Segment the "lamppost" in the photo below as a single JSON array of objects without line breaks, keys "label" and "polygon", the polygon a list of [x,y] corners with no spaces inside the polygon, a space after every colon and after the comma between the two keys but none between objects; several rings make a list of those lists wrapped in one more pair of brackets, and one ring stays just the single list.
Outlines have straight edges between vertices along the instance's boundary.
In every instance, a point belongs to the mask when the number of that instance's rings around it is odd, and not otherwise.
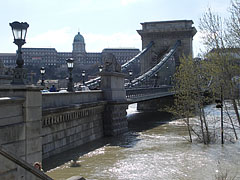
[{"label": "lamppost", "polygon": [[132,79],[133,71],[131,70],[129,70],[129,74],[130,86],[132,85]]},{"label": "lamppost", "polygon": [[100,72],[102,72],[103,68],[103,66],[101,64],[99,67],[98,65],[99,71]]},{"label": "lamppost", "polygon": [[157,82],[158,74],[156,72],[154,75],[155,79],[155,83],[154,87],[157,87]]},{"label": "lamppost", "polygon": [[44,77],[43,79],[45,72],[45,68],[43,67],[41,67],[40,71],[42,78],[41,85],[44,86],[45,85],[44,82]]},{"label": "lamppost", "polygon": [[15,21],[11,23],[8,24],[11,26],[13,35],[14,37],[14,43],[18,46],[16,63],[17,65],[15,69],[14,70],[14,75],[13,80],[11,84],[25,84],[24,79],[26,79],[26,69],[23,68],[24,62],[23,58],[22,57],[22,53],[21,48],[22,50],[22,45],[24,45],[26,43],[25,38],[26,38],[27,28],[29,27],[28,23],[24,22],[25,23],[21,22],[22,23]]},{"label": "lamppost", "polygon": [[220,88],[220,94],[221,92],[220,97],[221,98],[214,101],[218,104],[216,104],[216,108],[220,108],[221,110],[221,124],[220,122],[221,126],[220,129],[221,127],[221,144],[224,144],[224,140],[223,125],[223,93],[222,84]]},{"label": "lamppost", "polygon": [[85,82],[84,79],[86,74],[85,73],[84,69],[82,72],[83,84],[84,86]]},{"label": "lamppost", "polygon": [[72,58],[68,58],[70,59],[66,59],[67,66],[69,71],[69,78],[67,79],[69,79],[67,91],[72,92],[73,92],[73,83],[72,72],[74,64],[74,59]]}]

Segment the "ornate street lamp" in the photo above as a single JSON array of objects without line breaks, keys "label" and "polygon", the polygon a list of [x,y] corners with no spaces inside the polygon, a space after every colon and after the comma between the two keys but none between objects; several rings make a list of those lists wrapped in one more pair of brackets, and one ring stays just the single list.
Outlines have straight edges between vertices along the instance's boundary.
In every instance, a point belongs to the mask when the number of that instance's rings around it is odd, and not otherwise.
[{"label": "ornate street lamp", "polygon": [[98,65],[99,71],[100,72],[102,72],[103,68],[103,66],[101,64],[99,67]]},{"label": "ornate street lamp", "polygon": [[21,22],[21,23],[16,21],[8,24],[11,26],[13,35],[14,37],[14,43],[18,46],[16,63],[17,65],[15,69],[14,70],[14,77],[12,83],[13,84],[25,84],[24,79],[26,79],[26,69],[23,69],[24,61],[22,57],[22,50],[21,52],[22,45],[26,43],[25,38],[26,38],[27,28],[29,27],[28,23],[24,22],[25,23]]},{"label": "ornate street lamp", "polygon": [[132,83],[132,79],[133,71],[131,70],[129,70],[129,75],[130,85]]},{"label": "ornate street lamp", "polygon": [[157,87],[157,82],[158,74],[156,72],[154,75],[155,79],[155,83],[154,87]]},{"label": "ornate street lamp", "polygon": [[86,73],[85,75],[85,71],[82,71],[83,84],[84,86],[85,82],[84,80]]},{"label": "ornate street lamp", "polygon": [[68,69],[69,71],[69,79],[67,91],[73,92],[73,83],[72,72],[74,64],[74,59],[72,58],[70,58],[66,60]]},{"label": "ornate street lamp", "polygon": [[42,78],[41,85],[44,86],[45,85],[44,81],[44,77],[43,79],[45,72],[45,68],[43,67],[41,67],[40,71]]}]

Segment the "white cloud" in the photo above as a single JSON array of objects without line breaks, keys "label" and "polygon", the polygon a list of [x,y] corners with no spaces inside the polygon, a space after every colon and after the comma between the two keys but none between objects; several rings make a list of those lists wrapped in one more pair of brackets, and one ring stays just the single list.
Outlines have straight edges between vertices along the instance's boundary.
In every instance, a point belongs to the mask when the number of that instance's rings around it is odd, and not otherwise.
[{"label": "white cloud", "polygon": [[194,57],[198,57],[198,54],[200,54],[205,51],[205,48],[202,41],[203,34],[201,32],[197,32],[195,36],[193,38],[193,51]]},{"label": "white cloud", "polygon": [[[71,44],[73,39],[72,35],[71,30],[69,27],[65,27],[60,29],[54,30],[50,30],[41,34],[35,35],[37,36],[27,38],[27,45],[25,46],[32,47],[50,47],[55,48],[59,51],[60,50],[58,49],[63,50],[64,46],[66,48],[67,46],[71,47]],[[69,50],[69,48],[65,49],[68,50]]]},{"label": "white cloud", "polygon": [[108,35],[98,34],[94,34],[90,33],[85,35],[86,50],[89,52],[96,51],[94,52],[99,52],[103,50],[101,49],[108,48],[141,48],[141,40],[140,36],[136,33],[134,34],[128,33],[124,33],[118,32],[120,33],[116,33]]},{"label": "white cloud", "polygon": [[[109,35],[90,33],[81,33],[85,39],[86,49],[87,52],[100,52],[105,48],[141,48],[141,37],[136,33],[123,33],[119,32],[117,33],[109,34]],[[23,47],[41,48],[39,47],[46,48],[50,48],[48,47],[55,48],[59,52],[71,52],[72,50],[72,45],[74,37],[77,33],[75,32],[68,27],[63,28],[55,30],[50,30],[41,34],[35,35],[37,36],[27,38],[27,44]]]}]

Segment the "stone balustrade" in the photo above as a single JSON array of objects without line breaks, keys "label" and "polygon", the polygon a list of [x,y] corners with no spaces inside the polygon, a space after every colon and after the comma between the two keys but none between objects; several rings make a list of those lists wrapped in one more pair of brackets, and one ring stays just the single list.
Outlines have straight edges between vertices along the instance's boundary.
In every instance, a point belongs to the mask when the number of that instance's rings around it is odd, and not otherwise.
[{"label": "stone balustrade", "polygon": [[60,92],[44,93],[42,95],[43,106],[42,115],[42,143],[43,157],[44,159],[56,154],[78,146],[83,144],[97,139],[103,137],[103,114],[105,107],[106,101],[103,101],[103,95],[102,91],[81,91],[77,92],[68,92],[58,93]]},{"label": "stone balustrade", "polygon": [[100,90],[93,90],[91,91],[85,91],[67,92],[61,92],[63,93],[57,92],[52,92],[42,93],[42,102],[43,100],[42,108],[44,109],[65,107],[70,106],[76,104],[80,104],[93,102],[102,101],[103,99],[103,92]]}]

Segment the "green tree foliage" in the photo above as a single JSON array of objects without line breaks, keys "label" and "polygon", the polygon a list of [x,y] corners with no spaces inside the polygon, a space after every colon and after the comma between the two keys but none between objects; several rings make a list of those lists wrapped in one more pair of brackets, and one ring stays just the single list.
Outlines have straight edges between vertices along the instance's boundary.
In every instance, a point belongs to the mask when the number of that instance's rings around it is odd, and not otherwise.
[{"label": "green tree foliage", "polygon": [[212,91],[216,98],[220,98],[220,96],[223,96],[223,100],[227,99],[231,99],[239,125],[240,125],[240,119],[236,102],[238,98],[237,90],[237,86],[238,82],[234,81],[235,77],[239,77],[240,75],[240,37],[240,0],[236,0],[231,2],[230,12],[231,16],[228,20],[224,23],[219,15],[212,13],[211,8],[206,12],[200,20],[200,30],[203,35],[202,39],[207,51],[204,58],[208,60],[208,73],[213,77],[212,83],[210,87]]},{"label": "green tree foliage", "polygon": [[[189,136],[192,142],[192,137],[191,132],[195,133],[200,140],[206,144],[210,143],[210,137],[209,130],[205,115],[204,108],[205,103],[208,101],[208,97],[205,97],[203,92],[204,92],[208,85],[207,86],[210,77],[206,74],[206,70],[204,64],[204,62],[200,61],[196,61],[190,56],[186,57],[180,58],[180,65],[177,70],[174,76],[174,80],[175,86],[174,84],[175,97],[174,106],[171,110],[171,112],[181,118],[185,118],[185,122],[188,128]],[[197,114],[199,115],[201,133],[194,130],[191,125],[189,118]]]}]

